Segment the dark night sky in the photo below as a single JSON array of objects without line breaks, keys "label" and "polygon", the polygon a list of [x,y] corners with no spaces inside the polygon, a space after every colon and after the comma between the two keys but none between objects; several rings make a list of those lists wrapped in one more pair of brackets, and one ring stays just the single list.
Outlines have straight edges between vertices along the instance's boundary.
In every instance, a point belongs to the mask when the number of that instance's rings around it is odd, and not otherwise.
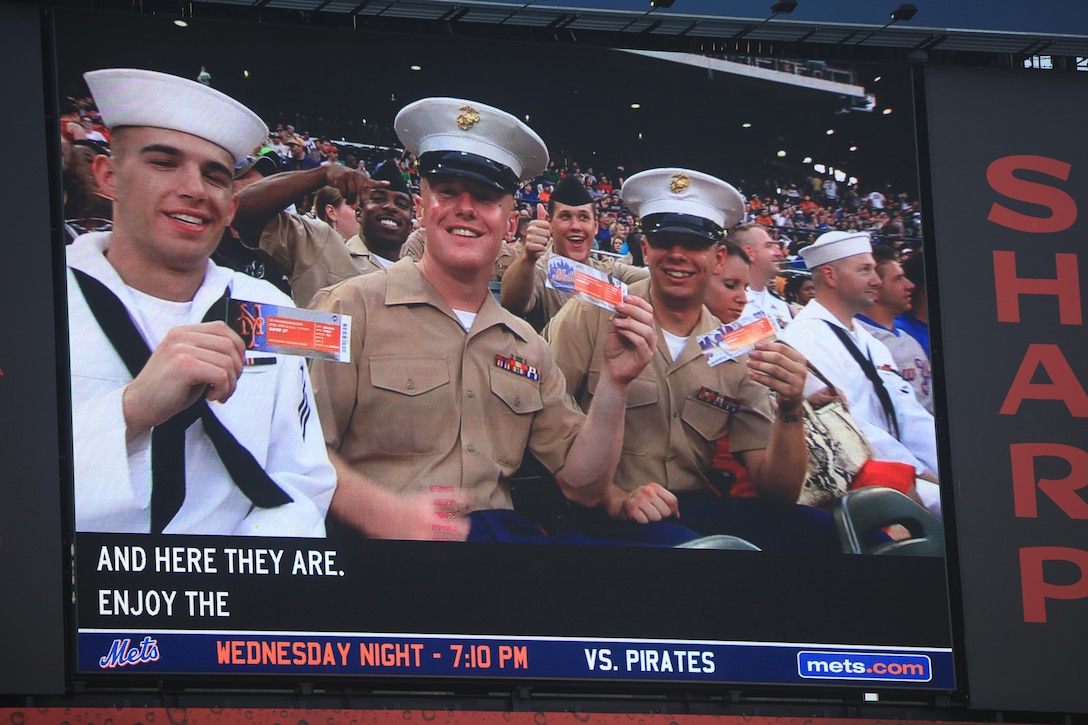
[{"label": "dark night sky", "polygon": [[[916,196],[915,154],[908,70],[905,66],[860,66],[856,82],[877,93],[878,109],[893,107],[893,114],[863,113],[836,114],[846,101],[827,93],[708,71],[590,46],[512,43],[199,20],[182,30],[164,17],[57,11],[58,70],[61,95],[84,93],[80,73],[93,68],[120,66],[148,68],[194,78],[203,64],[212,75],[212,85],[251,106],[269,123],[288,122],[303,130],[358,142],[394,144],[391,126],[396,111],[411,101],[430,95],[458,96],[495,105],[524,118],[545,139],[554,159],[565,153],[585,166],[608,169],[623,164],[628,172],[654,166],[682,166],[705,171],[746,187],[765,179],[804,178],[803,157],[839,167],[860,178],[863,190],[888,181]],[[787,152],[785,164],[774,155],[779,148]]]}]

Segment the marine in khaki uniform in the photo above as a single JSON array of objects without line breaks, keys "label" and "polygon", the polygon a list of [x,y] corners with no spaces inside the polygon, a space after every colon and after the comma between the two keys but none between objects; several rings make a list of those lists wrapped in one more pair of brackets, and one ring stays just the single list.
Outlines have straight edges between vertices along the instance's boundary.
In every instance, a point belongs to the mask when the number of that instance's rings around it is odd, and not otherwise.
[{"label": "marine in khaki uniform", "polygon": [[315,394],[329,452],[337,469],[339,494],[333,499],[333,516],[370,537],[489,540],[477,514],[510,509],[509,480],[527,447],[549,468],[565,493],[593,503],[610,481],[619,456],[623,413],[628,387],[650,360],[655,342],[650,310],[641,300],[624,303],[609,330],[595,402],[585,417],[567,396],[564,381],[544,341],[523,321],[502,310],[487,289],[499,245],[517,226],[513,195],[519,180],[540,173],[547,161],[547,149],[537,135],[511,115],[480,103],[435,97],[410,104],[399,113],[394,124],[406,147],[419,155],[422,184],[417,210],[429,236],[421,260],[403,259],[388,270],[350,280],[318,294],[313,307],[352,315],[351,364],[317,362],[313,369]]},{"label": "marine in khaki uniform", "polygon": [[[736,534],[764,548],[788,548],[799,534],[801,547],[811,538],[834,550],[836,541],[828,520],[809,522],[809,511],[782,505],[795,503],[804,481],[808,456],[801,413],[806,368],[803,356],[779,342],[763,343],[747,356],[710,367],[695,338],[721,325],[703,304],[712,275],[726,261],[727,251],[720,243],[724,230],[744,216],[743,197],[731,186],[712,176],[682,169],[654,169],[632,176],[622,188],[624,202],[640,217],[647,236],[643,248],[651,279],[631,285],[630,294],[651,302],[659,339],[652,362],[631,385],[624,427],[623,450],[608,508],[617,514],[647,517],[678,515],[675,508],[653,510],[638,499],[652,486],[663,487],[675,498],[680,522],[703,534]],[[608,324],[609,312],[574,299],[552,321],[545,333],[567,380],[568,391],[584,406],[592,403],[602,361],[602,332]],[[717,439],[729,435],[732,450],[747,468],[763,500],[735,502],[709,495],[708,475]],[[777,412],[771,402],[770,390],[777,394]]]},{"label": "marine in khaki uniform", "polygon": [[[298,305],[305,306],[319,289],[353,277],[382,269],[399,258],[399,250],[410,232],[412,197],[400,174],[370,178],[363,173],[334,164],[308,170],[280,173],[252,184],[240,193],[235,225],[244,239],[259,240],[260,249],[287,271],[293,298]],[[361,231],[346,241],[327,223],[282,210],[293,201],[324,186],[338,188],[351,205],[358,204]],[[369,242],[368,233],[375,239]]]},{"label": "marine in khaki uniform", "polygon": [[576,176],[570,176],[560,181],[549,199],[546,213],[542,204],[538,208],[538,219],[530,221],[524,245],[510,264],[503,277],[501,300],[505,308],[529,321],[537,331],[541,331],[570,298],[569,294],[547,286],[547,265],[551,256],[560,255],[597,268],[628,284],[648,278],[647,269],[619,262],[612,258],[598,259],[591,256],[597,229],[597,208],[591,196]]}]

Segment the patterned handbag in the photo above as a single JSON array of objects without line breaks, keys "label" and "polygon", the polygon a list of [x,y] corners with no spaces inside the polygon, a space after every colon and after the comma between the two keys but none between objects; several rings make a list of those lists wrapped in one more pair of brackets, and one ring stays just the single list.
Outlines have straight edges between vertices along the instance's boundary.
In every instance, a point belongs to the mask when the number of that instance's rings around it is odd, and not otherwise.
[{"label": "patterned handbag", "polygon": [[818,407],[814,406],[806,400],[803,405],[803,413],[808,454],[808,465],[804,485],[797,503],[819,508],[827,508],[838,498],[844,495],[860,469],[873,455],[872,447],[850,414],[840,392],[815,367],[808,364],[809,371],[826,384],[834,399]]}]

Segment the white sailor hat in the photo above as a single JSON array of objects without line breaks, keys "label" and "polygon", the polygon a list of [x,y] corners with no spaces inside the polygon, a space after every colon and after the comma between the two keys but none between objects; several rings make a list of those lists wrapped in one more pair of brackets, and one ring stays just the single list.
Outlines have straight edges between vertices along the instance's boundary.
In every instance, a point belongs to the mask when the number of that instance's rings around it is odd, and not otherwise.
[{"label": "white sailor hat", "polygon": [[231,154],[236,163],[242,159],[267,137],[268,128],[255,113],[237,101],[203,84],[168,74],[136,69],[104,69],[85,73],[84,77],[105,123],[108,127],[141,126],[163,128],[197,136],[221,147]]},{"label": "white sailor hat", "polygon": [[799,253],[808,269],[812,269],[818,266],[859,254],[872,253],[872,244],[870,235],[866,232],[831,231],[820,235],[813,244],[801,249]]},{"label": "white sailor hat", "polygon": [[408,150],[418,155],[420,175],[445,174],[469,178],[510,193],[517,189],[521,180],[534,178],[544,170],[548,161],[548,151],[542,139],[526,125],[510,114],[485,104],[456,98],[436,97],[418,100],[401,109],[393,123],[398,136]]},{"label": "white sailor hat", "polygon": [[671,232],[697,235],[706,239],[708,243],[721,241],[725,230],[743,219],[745,207],[744,198],[733,186],[715,177],[696,171],[677,168],[659,168],[637,173],[626,180],[621,190],[623,203],[640,219],[644,233]]}]

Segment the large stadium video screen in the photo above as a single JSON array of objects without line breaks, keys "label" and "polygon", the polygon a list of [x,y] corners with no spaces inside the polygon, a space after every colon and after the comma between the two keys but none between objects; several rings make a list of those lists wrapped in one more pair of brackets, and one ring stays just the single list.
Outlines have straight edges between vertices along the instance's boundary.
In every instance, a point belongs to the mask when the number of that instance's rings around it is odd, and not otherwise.
[{"label": "large stadium video screen", "polygon": [[[423,541],[358,533],[347,519],[323,519],[334,485],[304,357],[247,351],[233,419],[214,399],[187,424],[173,449],[150,434],[126,436],[124,394],[132,375],[87,299],[95,294],[71,273],[67,295],[72,372],[76,679],[208,678],[213,685],[321,678],[468,678],[536,683],[580,681],[610,693],[640,683],[950,691],[955,685],[946,574],[939,520],[926,514],[920,530],[885,521],[872,531],[854,531],[854,551],[912,552],[894,542],[909,535],[926,540],[920,556],[849,552],[848,524],[832,516],[829,501],[800,515],[818,534],[793,529],[795,508],[764,506],[734,489],[744,470],[717,470],[714,491],[752,527],[747,511],[759,511],[769,521],[755,552],[695,531],[696,545],[655,545],[601,535],[591,528],[599,513],[570,504],[541,469],[523,465],[499,504],[532,522],[533,530],[511,543]],[[915,259],[924,250],[908,68],[616,50],[602,47],[248,24],[57,10],[55,24],[57,81],[65,162],[64,239],[69,263],[113,289],[151,347],[194,312],[187,301],[168,301],[110,271],[125,265],[109,249],[117,211],[138,193],[180,227],[215,223],[164,204],[148,186],[99,185],[105,155],[117,166],[116,131],[104,128],[82,74],[100,68],[141,68],[197,80],[247,105],[268,125],[270,134],[240,175],[262,165],[286,175],[330,163],[369,171],[393,163],[414,193],[420,181],[392,122],[400,108],[425,97],[453,97],[504,109],[533,128],[547,144],[551,164],[516,193],[516,205],[531,219],[561,178],[578,177],[596,204],[598,259],[640,262],[637,245],[625,243],[639,225],[619,194],[624,178],[648,168],[674,167],[716,175],[743,193],[746,219],[777,241],[783,274],[771,281],[783,294],[806,281],[796,251],[828,229],[860,229]],[[292,496],[292,512],[251,502],[263,496],[214,481],[219,459],[193,464],[192,459],[230,456],[217,444],[194,443],[220,420],[242,442],[268,448],[264,468]],[[291,281],[234,221],[243,258],[214,258],[256,281],[231,283],[250,297]],[[345,239],[361,228],[307,187],[269,211],[267,224],[314,226],[295,218],[312,210]],[[159,521],[150,473],[160,455],[183,469],[184,499]],[[288,337],[330,322],[293,313],[269,307],[269,327]],[[307,442],[292,442],[300,469],[274,474],[282,430],[293,425]],[[426,353],[430,341],[409,326],[398,330],[404,349]],[[511,358],[497,372],[534,382],[532,362]],[[394,414],[375,435],[421,439]],[[927,363],[910,373],[920,401],[932,383]],[[435,496],[456,494],[446,480],[424,481]],[[297,406],[267,396],[295,390]],[[395,496],[404,481],[377,481]],[[471,424],[484,431],[500,421],[483,419]],[[677,526],[686,522],[683,495]],[[217,318],[231,316],[225,300]]]}]

